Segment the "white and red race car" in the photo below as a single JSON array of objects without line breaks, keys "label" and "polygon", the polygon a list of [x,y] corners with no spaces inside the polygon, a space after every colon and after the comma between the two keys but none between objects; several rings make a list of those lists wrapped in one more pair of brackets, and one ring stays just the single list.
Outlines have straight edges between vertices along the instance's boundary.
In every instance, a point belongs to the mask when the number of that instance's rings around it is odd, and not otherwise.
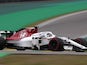
[{"label": "white and red race car", "polygon": [[87,42],[80,38],[76,39],[73,40],[65,37],[58,37],[51,32],[49,31],[42,32],[38,32],[38,28],[36,27],[28,27],[30,28],[25,28],[15,32],[9,36],[4,39],[5,38],[0,37],[0,48],[1,50],[5,48],[6,47],[10,48],[14,48],[18,50],[32,49],[37,50],[46,50],[44,49],[48,50],[57,51],[72,50],[77,51],[82,51],[87,49]]},{"label": "white and red race car", "polygon": [[[14,44],[9,45],[11,44],[7,42],[10,41],[18,41],[26,37],[30,37],[32,34],[37,33],[38,29],[37,27],[30,27],[28,28],[23,28],[17,31],[0,31],[0,48],[1,50],[5,48],[6,47],[11,47],[9,46],[13,47],[14,46],[16,45]],[[12,45],[14,45],[12,46],[11,45]]]}]

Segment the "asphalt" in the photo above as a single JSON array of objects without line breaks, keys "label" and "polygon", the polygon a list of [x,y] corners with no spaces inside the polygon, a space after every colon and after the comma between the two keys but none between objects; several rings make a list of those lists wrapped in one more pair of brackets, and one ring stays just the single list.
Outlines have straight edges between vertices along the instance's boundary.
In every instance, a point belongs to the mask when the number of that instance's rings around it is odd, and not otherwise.
[{"label": "asphalt", "polygon": [[18,51],[14,50],[16,51],[0,51],[1,53],[5,53],[3,52],[7,53],[6,52],[12,55],[12,54],[15,55],[62,55],[60,54],[65,55],[87,55],[87,52],[81,52],[69,51],[57,51],[59,52],[55,51],[43,51],[37,50],[39,51],[34,50],[30,50],[22,51]]},{"label": "asphalt", "polygon": [[81,11],[83,12],[78,12],[70,14],[55,18],[55,19],[48,20],[48,23],[46,20],[46,23],[42,23],[38,25],[40,28],[39,32],[40,31],[51,31],[55,34],[57,35],[55,36],[62,36],[66,37],[75,38],[86,35],[87,33],[87,11]]}]

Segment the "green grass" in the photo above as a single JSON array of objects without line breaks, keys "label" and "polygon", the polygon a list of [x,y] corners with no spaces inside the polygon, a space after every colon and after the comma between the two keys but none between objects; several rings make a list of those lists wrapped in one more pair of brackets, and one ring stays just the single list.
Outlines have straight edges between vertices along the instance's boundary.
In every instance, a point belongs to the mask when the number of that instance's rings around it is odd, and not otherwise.
[{"label": "green grass", "polygon": [[5,57],[0,59],[0,64],[5,65],[87,65],[87,56],[83,56],[69,55],[10,55],[12,56]]},{"label": "green grass", "polygon": [[5,56],[9,55],[9,53],[1,52],[0,53],[0,59],[1,57],[5,57]]},{"label": "green grass", "polygon": [[63,3],[58,4],[60,3],[57,4],[57,3],[47,7],[45,7],[34,9],[22,11],[8,14],[4,15],[1,15],[0,18],[0,22],[1,22],[0,26],[0,30],[17,30],[23,27],[25,27],[37,22],[38,22],[51,18],[65,14],[77,11],[86,10],[87,10],[87,0],[85,1],[75,2]]}]

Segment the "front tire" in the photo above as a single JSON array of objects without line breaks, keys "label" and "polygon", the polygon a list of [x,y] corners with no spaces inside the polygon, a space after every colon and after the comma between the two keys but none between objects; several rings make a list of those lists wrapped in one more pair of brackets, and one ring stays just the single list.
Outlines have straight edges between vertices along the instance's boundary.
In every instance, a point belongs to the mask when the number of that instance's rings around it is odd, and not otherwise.
[{"label": "front tire", "polygon": [[[87,47],[87,41],[85,39],[81,38],[78,38],[73,40],[74,41],[86,47]],[[73,46],[73,50],[77,52],[84,52],[84,50],[80,48]]]},{"label": "front tire", "polygon": [[72,40],[82,45],[87,47],[87,41],[85,39],[81,38],[77,38],[77,39]]},{"label": "front tire", "polygon": [[64,44],[63,40],[62,40],[59,38],[53,38],[49,43],[48,48],[49,50],[56,51],[64,51],[63,44]]}]

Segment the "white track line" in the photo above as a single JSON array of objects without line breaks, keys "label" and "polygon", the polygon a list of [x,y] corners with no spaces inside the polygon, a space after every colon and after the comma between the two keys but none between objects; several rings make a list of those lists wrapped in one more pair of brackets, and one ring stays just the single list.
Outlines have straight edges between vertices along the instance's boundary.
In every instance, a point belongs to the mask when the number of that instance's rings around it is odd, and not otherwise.
[{"label": "white track line", "polygon": [[55,18],[51,19],[48,20],[43,22],[43,23],[38,24],[37,26],[42,27],[51,23],[55,21],[57,21],[64,18],[75,15],[83,13],[86,13],[87,11],[87,10],[83,11],[82,11],[69,14],[65,15],[59,17],[59,16]]}]

